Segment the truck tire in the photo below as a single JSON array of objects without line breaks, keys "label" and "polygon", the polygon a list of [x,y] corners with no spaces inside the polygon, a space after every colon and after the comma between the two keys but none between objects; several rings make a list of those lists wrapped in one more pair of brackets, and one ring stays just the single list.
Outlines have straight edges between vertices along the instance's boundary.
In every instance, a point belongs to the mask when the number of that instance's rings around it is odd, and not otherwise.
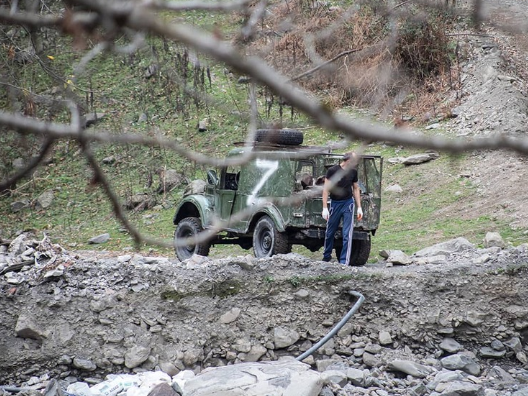
[{"label": "truck tire", "polygon": [[358,240],[360,239],[353,240],[351,253],[350,258],[350,266],[362,266],[366,264],[368,260],[370,254],[371,246],[370,234],[368,240]]},{"label": "truck tire", "polygon": [[[366,264],[370,255],[371,245],[370,234],[369,239],[365,240],[354,239],[352,242],[352,248],[350,256],[350,266],[362,266]],[[342,247],[343,246],[339,245],[334,246],[337,259],[339,260],[342,251]]]},{"label": "truck tire", "polygon": [[207,256],[209,254],[210,246],[210,242],[201,242],[195,245],[189,244],[182,246],[177,246],[177,242],[189,237],[193,237],[203,231],[201,220],[195,217],[188,217],[181,220],[177,225],[174,236],[174,242],[175,252],[179,260],[183,261],[191,257],[195,254],[203,256]]},{"label": "truck tire", "polygon": [[270,257],[276,254],[285,254],[291,252],[291,246],[288,242],[288,238],[285,234],[278,231],[273,221],[269,216],[266,215],[259,219],[255,227],[253,235],[253,244],[254,254],[256,258]]},{"label": "truck tire", "polygon": [[256,135],[255,140],[258,142],[263,142],[275,144],[286,145],[302,145],[304,136],[302,132],[298,130],[292,129],[260,129],[256,131]]}]

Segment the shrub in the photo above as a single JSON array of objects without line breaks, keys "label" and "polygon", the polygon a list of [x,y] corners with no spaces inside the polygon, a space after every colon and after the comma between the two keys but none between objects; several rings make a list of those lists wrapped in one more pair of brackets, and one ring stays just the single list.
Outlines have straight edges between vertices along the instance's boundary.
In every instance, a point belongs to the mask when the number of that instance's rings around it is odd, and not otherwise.
[{"label": "shrub", "polygon": [[446,25],[441,17],[430,17],[430,18],[419,20],[411,18],[403,22],[399,30],[399,37],[396,46],[394,55],[398,63],[403,66],[410,75],[420,80],[443,73],[449,68],[450,62],[450,57],[449,42],[446,33]]}]

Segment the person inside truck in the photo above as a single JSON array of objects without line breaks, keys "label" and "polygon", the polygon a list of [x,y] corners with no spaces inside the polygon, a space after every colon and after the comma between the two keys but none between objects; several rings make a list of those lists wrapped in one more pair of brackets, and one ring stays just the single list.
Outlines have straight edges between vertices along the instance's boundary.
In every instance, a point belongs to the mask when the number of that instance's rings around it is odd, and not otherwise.
[{"label": "person inside truck", "polygon": [[[325,176],[322,199],[323,203],[322,217],[327,221],[324,246],[323,261],[329,262],[331,259],[331,254],[333,247],[335,234],[342,218],[343,226],[342,230],[343,238],[343,245],[340,257],[336,257],[340,263],[346,265],[350,265],[350,258],[352,246],[352,240],[354,224],[354,205],[357,205],[357,214],[358,220],[362,220],[363,214],[361,206],[360,191],[358,183],[358,175],[357,168],[358,158],[355,153],[349,152],[344,155],[340,164],[330,167],[327,171]],[[330,198],[330,203],[328,206],[328,198]]]}]

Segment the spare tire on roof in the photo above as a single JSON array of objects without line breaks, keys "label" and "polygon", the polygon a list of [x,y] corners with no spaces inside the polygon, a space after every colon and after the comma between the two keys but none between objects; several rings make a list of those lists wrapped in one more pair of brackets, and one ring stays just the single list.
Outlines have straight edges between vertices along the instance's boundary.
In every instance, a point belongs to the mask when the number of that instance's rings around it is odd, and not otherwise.
[{"label": "spare tire on roof", "polygon": [[303,142],[303,134],[301,131],[293,129],[260,129],[256,131],[256,136],[255,140],[258,142],[262,142],[275,144],[288,145],[301,145]]}]

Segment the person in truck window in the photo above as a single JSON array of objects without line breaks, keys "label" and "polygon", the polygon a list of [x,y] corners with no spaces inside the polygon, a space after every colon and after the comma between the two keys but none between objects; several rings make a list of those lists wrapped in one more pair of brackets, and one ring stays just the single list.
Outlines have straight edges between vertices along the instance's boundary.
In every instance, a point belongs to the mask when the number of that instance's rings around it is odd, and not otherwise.
[{"label": "person in truck window", "polygon": [[[361,206],[360,191],[358,183],[358,178],[357,165],[358,159],[355,153],[349,152],[344,155],[340,164],[332,166],[327,170],[324,183],[322,199],[323,207],[322,216],[327,222],[324,245],[323,260],[327,262],[331,260],[331,254],[333,247],[335,234],[339,226],[341,219],[343,219],[343,226],[342,230],[343,238],[343,245],[340,257],[337,258],[341,264],[350,265],[350,257],[354,224],[354,205],[357,205],[357,214],[358,220],[362,220],[363,214]],[[330,206],[328,206],[328,199],[330,196]]]}]

